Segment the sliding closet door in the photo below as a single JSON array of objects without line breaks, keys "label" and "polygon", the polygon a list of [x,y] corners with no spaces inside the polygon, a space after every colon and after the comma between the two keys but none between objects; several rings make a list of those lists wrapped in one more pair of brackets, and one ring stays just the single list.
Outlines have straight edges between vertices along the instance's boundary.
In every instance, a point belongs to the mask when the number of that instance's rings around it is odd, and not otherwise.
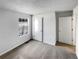
[{"label": "sliding closet door", "polygon": [[33,39],[40,41],[42,41],[42,18],[38,16],[34,16],[33,19]]}]

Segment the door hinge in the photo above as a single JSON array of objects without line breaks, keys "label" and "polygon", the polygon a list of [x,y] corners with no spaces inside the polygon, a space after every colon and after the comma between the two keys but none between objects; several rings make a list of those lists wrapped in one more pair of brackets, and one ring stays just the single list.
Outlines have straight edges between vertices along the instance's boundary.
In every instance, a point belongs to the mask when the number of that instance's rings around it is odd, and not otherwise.
[{"label": "door hinge", "polygon": [[73,29],[72,30],[73,32]]}]

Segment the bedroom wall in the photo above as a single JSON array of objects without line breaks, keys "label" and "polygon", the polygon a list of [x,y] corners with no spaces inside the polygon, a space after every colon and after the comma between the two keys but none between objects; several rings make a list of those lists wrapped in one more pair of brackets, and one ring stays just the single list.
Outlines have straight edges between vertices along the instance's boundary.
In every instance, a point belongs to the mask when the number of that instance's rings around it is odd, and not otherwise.
[{"label": "bedroom wall", "polygon": [[[27,41],[31,38],[31,16],[27,14],[20,13],[13,11],[5,9],[0,9],[0,55],[1,55],[16,47],[23,43]],[[19,35],[18,30],[19,29],[18,22],[18,18],[21,18],[19,17],[24,18],[28,18],[29,19],[28,24],[28,33],[25,35],[21,37],[17,36]]]}]

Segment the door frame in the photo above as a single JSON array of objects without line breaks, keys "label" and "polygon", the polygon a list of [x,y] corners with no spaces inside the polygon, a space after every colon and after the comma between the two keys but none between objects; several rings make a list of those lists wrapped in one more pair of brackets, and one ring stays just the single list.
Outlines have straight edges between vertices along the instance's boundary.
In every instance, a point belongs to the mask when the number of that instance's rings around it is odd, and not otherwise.
[{"label": "door frame", "polygon": [[44,34],[44,17],[42,17],[42,43],[44,40],[44,36],[43,38]]}]

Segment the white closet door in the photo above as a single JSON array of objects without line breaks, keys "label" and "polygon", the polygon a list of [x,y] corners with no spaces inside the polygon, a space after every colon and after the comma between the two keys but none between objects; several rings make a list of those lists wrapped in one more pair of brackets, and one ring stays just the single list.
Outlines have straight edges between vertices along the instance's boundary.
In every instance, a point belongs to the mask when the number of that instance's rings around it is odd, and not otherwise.
[{"label": "white closet door", "polygon": [[43,42],[48,44],[55,45],[56,41],[56,23],[55,14],[54,13],[52,14],[53,13],[45,15],[44,19],[44,23],[42,24],[44,24],[44,28],[43,33],[44,31],[43,40],[44,38]]},{"label": "white closet door", "polygon": [[42,18],[38,16],[34,16],[33,19],[33,37],[35,40],[42,41]]},{"label": "white closet door", "polygon": [[59,41],[64,43],[71,44],[73,43],[73,38],[72,33],[73,35],[72,30],[72,17],[60,17],[59,20]]}]

